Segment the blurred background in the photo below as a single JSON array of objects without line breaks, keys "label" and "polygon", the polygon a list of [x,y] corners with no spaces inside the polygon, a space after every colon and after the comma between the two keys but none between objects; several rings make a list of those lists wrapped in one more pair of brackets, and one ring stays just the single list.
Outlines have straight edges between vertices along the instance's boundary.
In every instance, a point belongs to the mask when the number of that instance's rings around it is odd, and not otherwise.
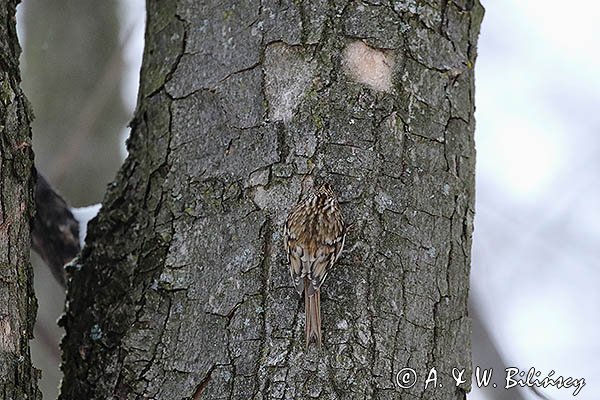
[{"label": "blurred background", "polygon": [[[600,43],[600,7],[597,1],[588,0],[569,3],[553,0],[483,0],[486,11],[479,41],[476,68],[476,98],[477,196],[471,284],[471,302],[497,346],[506,365],[527,370],[533,366],[545,376],[553,369],[556,376],[585,378],[586,385],[577,397],[581,399],[600,399],[600,344],[597,339],[600,326],[600,272],[597,268],[600,260],[600,77],[600,54],[597,50]],[[542,389],[552,399],[572,399],[573,389]],[[474,348],[474,363],[485,367],[488,360],[479,358]],[[470,399],[497,398],[474,392]],[[523,398],[533,398],[530,391],[521,391]],[[507,399],[514,399],[514,390],[509,390]],[[498,390],[487,390],[485,394],[497,395]]]},{"label": "blurred background", "polygon": [[[569,5],[555,0],[483,0],[486,11],[479,41],[476,69],[476,97],[477,195],[471,290],[472,315],[477,317],[474,323],[474,366],[495,369],[494,376],[507,366],[539,370],[544,378],[553,369],[556,375],[585,379],[586,384],[577,399],[600,399],[600,344],[596,341],[600,320],[600,273],[592,267],[600,260],[600,134],[600,54],[597,50],[600,39],[600,7],[596,1],[586,0]],[[36,165],[74,207],[101,202],[107,184],[112,180],[125,155],[124,142],[136,102],[145,15],[144,0],[28,0],[19,6],[18,25],[22,51],[23,87],[36,116],[33,126]],[[55,324],[63,305],[64,295],[47,270],[34,255],[35,279],[39,308],[32,351],[35,365],[44,371],[41,386],[45,399],[55,399],[60,375],[58,342],[62,333]],[[530,390],[474,389],[468,399],[538,399]],[[541,389],[551,399],[570,399],[574,389]]]}]

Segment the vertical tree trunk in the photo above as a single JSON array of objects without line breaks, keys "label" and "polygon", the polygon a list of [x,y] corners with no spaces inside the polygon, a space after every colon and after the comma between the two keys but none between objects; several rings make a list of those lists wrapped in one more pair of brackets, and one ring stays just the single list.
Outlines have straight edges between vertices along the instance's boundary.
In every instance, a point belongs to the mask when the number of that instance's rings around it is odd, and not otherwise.
[{"label": "vertical tree trunk", "polygon": [[[451,369],[465,369],[464,378],[470,379],[470,324],[467,312],[468,284],[474,196],[473,67],[477,37],[483,10],[477,1],[331,2],[206,2],[149,0],[145,51],[138,108],[129,145],[130,154],[105,199],[102,212],[88,232],[88,243],[70,281],[64,325],[62,398],[233,398],[338,399],[391,398],[464,399],[470,382],[455,386]],[[321,290],[324,350],[304,349],[302,302],[292,286],[282,246],[282,222],[299,195],[309,173],[317,181],[330,181],[339,194],[347,220],[354,223],[344,254]],[[404,368],[414,368],[418,381],[413,387],[401,389],[397,379]],[[423,386],[433,367],[438,373],[437,385]]]},{"label": "vertical tree trunk", "polygon": [[0,399],[40,399],[41,395],[37,387],[38,371],[31,366],[29,346],[36,314],[36,302],[33,290],[33,277],[29,258],[30,236],[30,222],[34,211],[32,174],[33,158],[30,127],[31,115],[27,102],[20,88],[19,59],[20,50],[16,33],[15,22],[16,0],[6,0],[0,7],[0,91],[0,272]]}]

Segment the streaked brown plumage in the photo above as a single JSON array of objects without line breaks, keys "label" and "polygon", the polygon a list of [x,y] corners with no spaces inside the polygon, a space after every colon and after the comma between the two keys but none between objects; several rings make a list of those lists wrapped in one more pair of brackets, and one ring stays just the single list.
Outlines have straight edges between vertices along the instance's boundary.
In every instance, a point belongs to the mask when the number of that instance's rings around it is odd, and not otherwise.
[{"label": "streaked brown plumage", "polygon": [[343,249],[346,232],[346,228],[337,198],[329,184],[323,184],[307,197],[299,202],[292,210],[288,216],[284,229],[284,243],[290,266],[290,272],[296,289],[300,295],[304,290],[306,320],[305,329],[307,346],[314,341],[320,348],[322,343],[320,309],[320,289],[330,269],[339,257]]}]

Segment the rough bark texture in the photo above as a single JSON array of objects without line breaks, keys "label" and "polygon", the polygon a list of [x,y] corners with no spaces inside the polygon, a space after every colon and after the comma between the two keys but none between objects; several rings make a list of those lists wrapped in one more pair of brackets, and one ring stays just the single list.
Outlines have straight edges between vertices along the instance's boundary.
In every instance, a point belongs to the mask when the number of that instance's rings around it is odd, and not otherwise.
[{"label": "rough bark texture", "polygon": [[17,1],[3,1],[0,5],[0,266],[0,399],[40,399],[41,395],[37,387],[38,371],[33,368],[30,360],[29,341],[32,335],[36,312],[36,302],[33,290],[33,275],[29,258],[30,236],[30,222],[35,208],[33,204],[33,153],[31,147],[31,132],[29,126],[32,118],[29,106],[20,88],[19,59],[20,50],[15,27],[15,14]]},{"label": "rough bark texture", "polygon": [[[88,244],[72,272],[65,318],[62,398],[197,398],[464,399],[470,382],[454,387],[451,368],[464,368],[470,378],[470,323],[467,314],[468,282],[474,198],[473,76],[476,42],[483,11],[477,1],[346,2],[342,1],[172,2],[150,0],[139,104],[129,145],[130,156],[107,194],[101,214],[88,231]],[[298,200],[305,175],[311,171],[316,181],[329,180],[338,191],[347,220],[354,223],[345,253],[321,290],[324,350],[304,349],[302,303],[292,286],[282,247],[282,224],[289,209]],[[419,381],[410,390],[396,387],[396,374],[406,366],[416,370]],[[428,372],[435,366],[441,386],[423,389]]]}]

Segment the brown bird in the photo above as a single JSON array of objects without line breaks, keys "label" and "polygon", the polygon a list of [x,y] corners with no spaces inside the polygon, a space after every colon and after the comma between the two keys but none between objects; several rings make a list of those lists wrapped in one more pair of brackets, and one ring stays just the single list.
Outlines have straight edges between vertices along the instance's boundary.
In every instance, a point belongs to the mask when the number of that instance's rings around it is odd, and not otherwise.
[{"label": "brown bird", "polygon": [[315,342],[320,349],[322,342],[320,308],[320,289],[330,269],[342,253],[347,229],[336,197],[330,185],[326,183],[320,186],[312,193],[294,207],[288,216],[284,229],[284,244],[290,266],[290,272],[296,289],[301,296],[304,290],[305,304],[305,323],[306,343],[307,349],[311,342]]}]

